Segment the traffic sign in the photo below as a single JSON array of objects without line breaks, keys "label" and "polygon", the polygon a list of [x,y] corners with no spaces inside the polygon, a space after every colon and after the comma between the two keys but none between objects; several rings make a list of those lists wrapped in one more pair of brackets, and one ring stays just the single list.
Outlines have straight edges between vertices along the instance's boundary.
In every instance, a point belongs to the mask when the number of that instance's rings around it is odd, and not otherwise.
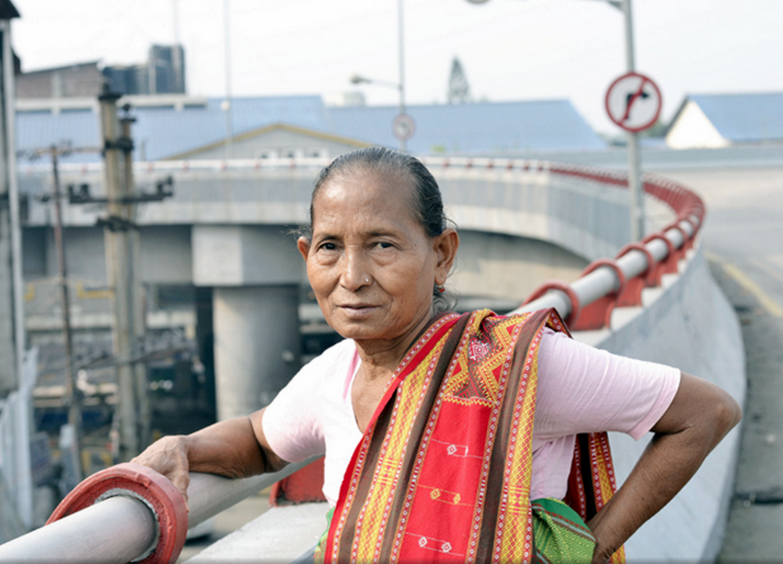
[{"label": "traffic sign", "polygon": [[638,132],[652,127],[656,122],[660,114],[662,106],[662,98],[659,88],[649,77],[635,72],[630,72],[614,80],[607,92],[605,102],[607,112],[611,120],[620,127],[631,132]]},{"label": "traffic sign", "polygon": [[393,133],[397,139],[404,141],[409,139],[415,134],[416,127],[413,119],[409,114],[401,113],[394,118],[392,125]]}]

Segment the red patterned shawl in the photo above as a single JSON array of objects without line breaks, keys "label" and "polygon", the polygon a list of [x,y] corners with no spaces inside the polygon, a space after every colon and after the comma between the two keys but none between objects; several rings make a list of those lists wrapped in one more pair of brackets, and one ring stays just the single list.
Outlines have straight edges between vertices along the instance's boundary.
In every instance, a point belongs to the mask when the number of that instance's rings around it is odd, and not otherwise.
[{"label": "red patterned shawl", "polygon": [[[437,319],[404,357],[348,467],[322,555],[327,563],[459,562],[530,562],[533,557],[530,490],[532,456],[531,443],[535,406],[538,347],[545,324],[558,331],[567,331],[554,309],[505,318],[486,310],[461,315],[449,314]],[[608,500],[615,488],[608,443],[604,434],[579,437],[567,502],[586,520]],[[592,476],[592,480],[584,483],[583,476]],[[613,561],[622,560],[620,550]]]}]

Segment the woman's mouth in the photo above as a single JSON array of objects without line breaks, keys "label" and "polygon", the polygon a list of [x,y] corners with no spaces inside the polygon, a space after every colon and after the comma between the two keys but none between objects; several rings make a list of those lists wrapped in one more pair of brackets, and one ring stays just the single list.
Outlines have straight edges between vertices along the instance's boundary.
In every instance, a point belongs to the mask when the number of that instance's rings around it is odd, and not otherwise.
[{"label": "woman's mouth", "polygon": [[347,304],[338,306],[349,318],[360,319],[366,317],[372,313],[378,307],[370,304]]}]

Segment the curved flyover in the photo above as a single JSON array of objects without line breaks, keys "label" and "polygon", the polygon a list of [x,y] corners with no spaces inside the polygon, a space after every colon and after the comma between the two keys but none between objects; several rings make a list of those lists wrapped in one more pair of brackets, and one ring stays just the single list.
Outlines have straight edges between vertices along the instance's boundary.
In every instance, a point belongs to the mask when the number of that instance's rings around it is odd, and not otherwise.
[{"label": "curved flyover", "polygon": [[[620,354],[674,365],[721,385],[742,403],[745,395],[744,355],[738,327],[733,312],[711,279],[697,235],[706,215],[703,203],[696,194],[673,182],[649,176],[645,181],[645,192],[671,209],[667,222],[640,241],[627,244],[627,209],[621,189],[626,183],[624,175],[581,167],[532,161],[427,159],[426,164],[432,169],[444,189],[447,205],[462,228],[487,230],[513,235],[548,239],[593,261],[571,285],[556,281],[545,282],[529,296],[521,297],[519,311],[554,306],[567,319],[576,337]],[[626,544],[630,559],[658,561],[710,560],[718,551],[732,485],[739,434],[736,429],[727,437],[683,491]],[[198,476],[191,484],[191,527],[226,507],[226,503],[257,490],[271,478],[261,477],[239,482]],[[12,555],[37,554],[46,545],[53,555],[69,553],[79,560],[79,539],[68,538],[68,544],[47,527],[0,546],[0,561]],[[278,182],[290,188],[278,194],[279,204],[266,203],[293,223],[303,221],[301,204],[303,191],[299,166],[304,163],[286,162],[274,170]],[[126,557],[129,547],[143,547],[146,553],[178,553],[178,548],[149,546],[154,540],[155,515],[143,524],[126,528],[112,543],[112,552]],[[611,438],[619,478],[626,476],[645,444],[619,436]],[[229,206],[208,211],[193,197],[189,203],[180,201],[178,213],[209,214],[212,222],[231,222],[233,213],[250,214],[247,206],[237,213]],[[115,519],[145,510],[136,497],[126,495],[125,510],[116,501],[110,510]],[[179,169],[178,176],[195,171],[199,164],[165,163],[159,168]],[[78,513],[58,521],[61,529],[70,521],[79,529]],[[84,516],[92,528],[103,529],[97,517]],[[245,168],[261,169],[259,163],[239,163]],[[225,549],[232,541],[230,537],[221,541]],[[155,173],[158,163],[145,165]],[[153,215],[166,212],[162,205]],[[260,215],[272,213],[268,207]]]}]

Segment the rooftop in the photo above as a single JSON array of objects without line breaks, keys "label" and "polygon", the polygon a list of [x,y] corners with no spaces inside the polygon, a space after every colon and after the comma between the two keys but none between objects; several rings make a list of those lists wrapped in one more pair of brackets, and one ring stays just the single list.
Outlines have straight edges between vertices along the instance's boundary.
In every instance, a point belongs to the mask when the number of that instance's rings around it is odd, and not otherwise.
[{"label": "rooftop", "polygon": [[702,94],[690,95],[685,99],[697,104],[723,138],[735,143],[783,140],[783,93],[714,94]]},{"label": "rooftop", "polygon": [[[605,142],[596,135],[567,99],[492,103],[488,102],[450,105],[412,105],[406,110],[416,122],[416,133],[408,142],[408,150],[415,154],[470,155],[479,156],[522,155],[544,151],[599,150],[606,147]],[[397,147],[399,142],[392,134],[391,122],[398,112],[397,106],[375,107],[358,106],[344,107],[327,106],[318,95],[233,98],[232,103],[232,127],[234,136],[274,124],[284,124],[323,134],[329,134],[372,144]],[[137,160],[156,160],[199,148],[226,139],[226,121],[221,98],[194,98],[183,96],[161,96],[157,106],[156,97],[128,97],[137,120],[133,127]],[[18,149],[22,151],[45,147],[68,139],[74,147],[96,147],[100,146],[97,102],[90,99],[64,99],[18,104],[17,109]],[[100,160],[97,154],[80,153],[66,157],[65,162],[87,162]]]}]

